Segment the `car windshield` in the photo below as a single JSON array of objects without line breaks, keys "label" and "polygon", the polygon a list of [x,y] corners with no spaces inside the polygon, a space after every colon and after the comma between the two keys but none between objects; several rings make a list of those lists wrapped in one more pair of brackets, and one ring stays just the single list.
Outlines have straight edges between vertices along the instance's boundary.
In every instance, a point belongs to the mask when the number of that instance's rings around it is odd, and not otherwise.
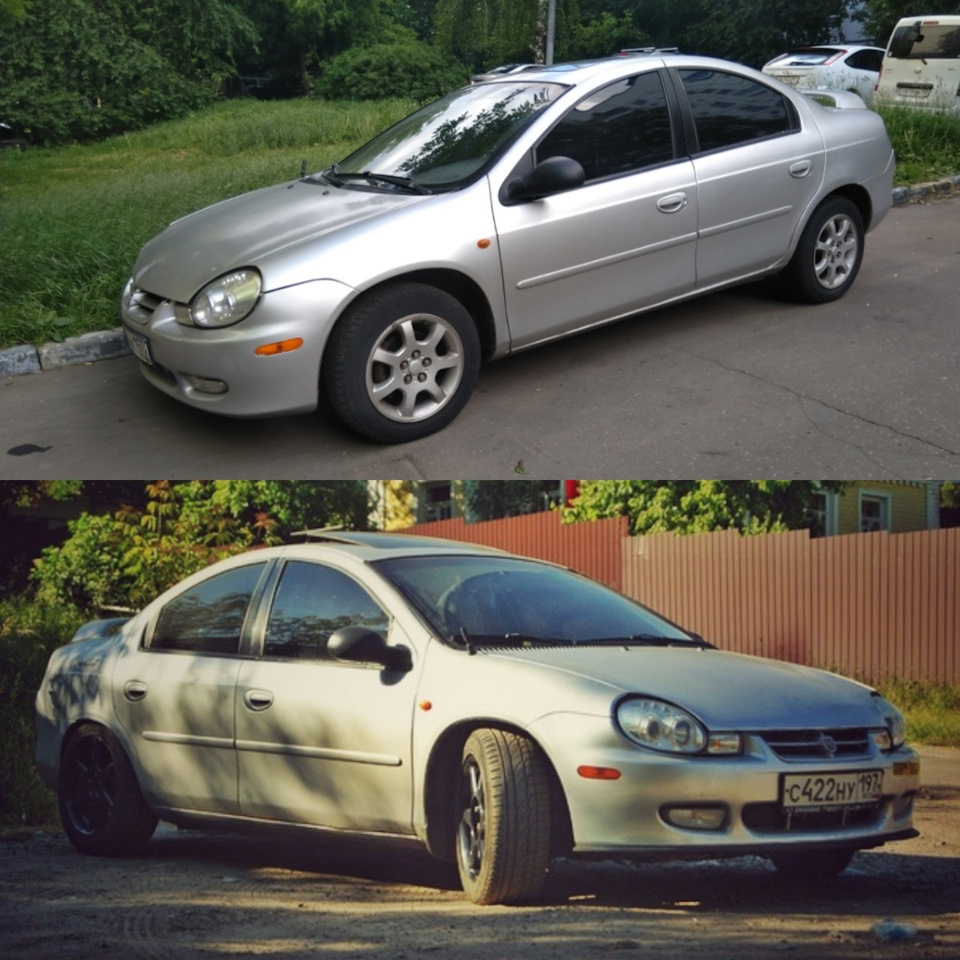
[{"label": "car windshield", "polygon": [[524,127],[543,109],[568,88],[556,83],[515,81],[464,87],[421,109],[390,128],[322,174],[325,179],[338,185],[389,188],[389,178],[401,179],[414,186],[432,191],[460,188],[479,176]]},{"label": "car windshield", "polygon": [[677,643],[707,645],[668,621],[610,589],[564,569],[516,558],[442,555],[395,558],[376,562],[375,567],[400,589],[444,639],[462,646],[510,645],[639,644],[667,645]]}]

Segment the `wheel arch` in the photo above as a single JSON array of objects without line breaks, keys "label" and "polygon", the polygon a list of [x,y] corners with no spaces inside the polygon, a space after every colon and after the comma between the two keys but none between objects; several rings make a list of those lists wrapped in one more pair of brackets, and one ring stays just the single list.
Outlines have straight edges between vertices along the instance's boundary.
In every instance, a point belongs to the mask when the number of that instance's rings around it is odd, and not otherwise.
[{"label": "wheel arch", "polygon": [[471,733],[479,729],[495,729],[525,737],[537,747],[545,763],[550,783],[551,829],[551,857],[557,857],[568,853],[573,847],[572,823],[566,798],[558,775],[548,754],[533,736],[524,728],[498,719],[476,718],[458,723],[447,729],[434,743],[425,771],[423,806],[426,826],[424,839],[431,854],[443,860],[452,862],[455,858],[455,808],[451,800],[455,793],[456,778],[459,771],[463,748]]},{"label": "wheel arch", "polygon": [[418,282],[440,289],[459,301],[471,316],[478,331],[483,357],[489,357],[496,351],[498,340],[493,310],[486,295],[478,283],[460,271],[446,268],[424,268],[388,277],[363,290],[347,304],[348,308],[362,298],[392,285],[407,282]]},{"label": "wheel arch", "polygon": [[871,229],[873,218],[873,205],[869,192],[859,184],[849,184],[834,190],[823,198],[817,205],[818,207],[827,201],[836,197],[842,197],[852,202],[859,210],[864,226],[865,233]]}]

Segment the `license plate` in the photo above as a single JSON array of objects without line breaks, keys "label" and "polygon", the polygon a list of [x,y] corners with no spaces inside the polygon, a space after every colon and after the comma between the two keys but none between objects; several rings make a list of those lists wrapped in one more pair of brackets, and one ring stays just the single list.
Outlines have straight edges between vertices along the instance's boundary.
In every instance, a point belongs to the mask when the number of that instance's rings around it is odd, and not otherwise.
[{"label": "license plate", "polygon": [[833,808],[870,805],[879,801],[882,793],[883,771],[879,770],[868,771],[783,775],[781,782],[781,804],[784,809],[813,811]]},{"label": "license plate", "polygon": [[800,79],[797,75],[785,74],[775,74],[771,74],[782,82],[792,85],[798,85]]},{"label": "license plate", "polygon": [[142,362],[148,365],[153,365],[149,340],[145,337],[132,331],[125,327],[124,330],[126,341],[132,353]]}]

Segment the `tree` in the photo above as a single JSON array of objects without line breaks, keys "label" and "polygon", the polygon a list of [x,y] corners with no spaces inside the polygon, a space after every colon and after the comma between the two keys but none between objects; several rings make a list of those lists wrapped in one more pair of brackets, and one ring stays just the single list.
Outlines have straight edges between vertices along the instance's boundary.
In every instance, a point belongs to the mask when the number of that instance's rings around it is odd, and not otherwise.
[{"label": "tree", "polygon": [[30,3],[19,22],[3,17],[0,65],[0,118],[37,143],[60,143],[108,136],[182,114],[218,95],[223,78],[232,73],[235,48],[253,36],[252,24],[226,0],[46,0]]},{"label": "tree", "polygon": [[33,577],[41,603],[71,606],[92,614],[114,607],[126,609],[142,606],[174,583],[214,561],[257,546],[278,543],[305,527],[340,525],[363,528],[367,526],[368,500],[366,485],[360,482],[196,481],[185,483],[157,481],[147,485],[145,506],[121,505],[113,514],[84,513],[70,524],[70,537],[60,546],[45,549],[34,565]]},{"label": "tree", "polygon": [[484,481],[463,481],[462,486],[465,512],[469,521],[480,521],[527,514],[545,510],[559,492],[559,480],[532,481],[528,480]]},{"label": "tree", "polygon": [[566,522],[621,516],[628,516],[632,535],[671,531],[684,534],[736,528],[746,535],[804,528],[811,526],[811,511],[817,494],[826,490],[839,490],[844,484],[833,482],[764,480],[760,481],[730,481],[710,480],[688,481],[624,480],[581,481],[579,495],[562,513]]},{"label": "tree", "polygon": [[930,14],[932,10],[937,14],[960,14],[960,2],[956,0],[942,0],[942,2],[930,3],[925,0],[864,0],[853,15],[853,19],[863,23],[863,31],[865,35],[872,38],[877,45],[885,46],[898,20],[910,16],[922,16]]}]

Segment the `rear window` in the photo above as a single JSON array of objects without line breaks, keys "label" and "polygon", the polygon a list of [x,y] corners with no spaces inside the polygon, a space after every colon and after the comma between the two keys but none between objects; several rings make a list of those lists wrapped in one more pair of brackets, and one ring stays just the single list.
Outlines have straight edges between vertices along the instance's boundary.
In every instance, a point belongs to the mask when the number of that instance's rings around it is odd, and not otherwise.
[{"label": "rear window", "polygon": [[891,39],[887,53],[889,57],[901,59],[952,59],[960,57],[960,25],[917,21],[913,23],[901,25],[896,28]]},{"label": "rear window", "polygon": [[769,66],[812,66],[821,65],[842,53],[841,49],[825,48],[817,48],[815,49],[802,49],[791,51],[778,57],[769,64]]}]

